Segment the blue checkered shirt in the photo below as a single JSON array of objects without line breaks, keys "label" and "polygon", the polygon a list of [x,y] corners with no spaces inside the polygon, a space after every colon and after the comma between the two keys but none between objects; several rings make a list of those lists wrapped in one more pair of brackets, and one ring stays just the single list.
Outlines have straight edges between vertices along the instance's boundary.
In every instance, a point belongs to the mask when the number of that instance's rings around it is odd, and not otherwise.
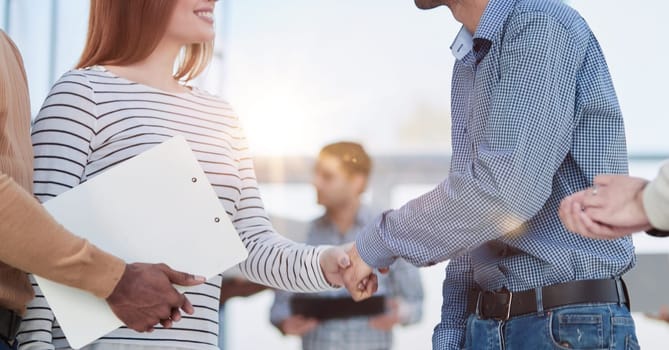
[{"label": "blue checkered shirt", "polygon": [[[488,290],[504,287],[517,291],[574,280],[604,278],[620,275],[634,265],[634,249],[630,238],[611,241],[591,240],[569,232],[561,225],[557,212],[560,200],[570,194],[590,186],[595,175],[602,173],[627,173],[627,162],[623,119],[605,60],[599,44],[583,18],[568,6],[554,0],[490,0],[474,35],[462,30],[452,48],[457,59],[454,67],[452,85],[452,134],[453,152],[450,171],[446,179],[433,190],[409,202],[399,209],[386,212],[360,234],[356,243],[363,259],[374,268],[387,266],[399,256],[416,265],[423,266],[450,259],[443,287],[442,319],[433,336],[433,349],[460,349],[464,339],[467,292],[475,286]],[[508,247],[517,254],[485,260],[485,251],[491,243]]]}]

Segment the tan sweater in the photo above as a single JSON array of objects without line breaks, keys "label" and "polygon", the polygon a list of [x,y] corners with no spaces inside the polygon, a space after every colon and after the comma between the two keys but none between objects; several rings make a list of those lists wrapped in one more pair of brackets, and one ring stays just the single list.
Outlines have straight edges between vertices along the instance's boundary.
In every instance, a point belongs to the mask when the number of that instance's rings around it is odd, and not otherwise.
[{"label": "tan sweater", "polygon": [[73,235],[52,219],[32,195],[33,155],[30,140],[30,108],[25,70],[19,52],[13,42],[0,29],[0,306],[24,313],[26,304],[33,296],[33,290],[24,270],[52,280],[91,292],[99,297],[107,297],[113,290],[123,273],[125,266],[123,261],[100,250],[86,241]]},{"label": "tan sweater", "polygon": [[657,177],[651,182],[646,187],[643,194],[643,200],[644,208],[651,224],[656,229],[664,231],[669,231],[669,163],[667,163],[661,168]]}]

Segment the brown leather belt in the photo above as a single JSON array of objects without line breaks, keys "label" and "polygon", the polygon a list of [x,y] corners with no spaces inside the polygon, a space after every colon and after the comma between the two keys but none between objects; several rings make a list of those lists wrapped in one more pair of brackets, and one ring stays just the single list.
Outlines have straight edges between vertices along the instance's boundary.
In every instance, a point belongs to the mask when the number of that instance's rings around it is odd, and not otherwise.
[{"label": "brown leather belt", "polygon": [[569,282],[517,292],[512,292],[505,289],[497,291],[473,291],[469,293],[467,310],[469,314],[474,314],[484,319],[507,320],[512,317],[538,312],[538,302],[545,311],[558,307],[567,305],[593,303],[617,303],[629,306],[629,298],[625,284],[619,277],[614,279],[582,280]]}]

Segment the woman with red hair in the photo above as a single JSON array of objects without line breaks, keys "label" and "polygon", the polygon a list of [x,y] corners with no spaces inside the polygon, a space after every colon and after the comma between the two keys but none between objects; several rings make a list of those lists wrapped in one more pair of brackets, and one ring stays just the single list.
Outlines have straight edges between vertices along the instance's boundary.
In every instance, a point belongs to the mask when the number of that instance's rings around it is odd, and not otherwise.
[{"label": "woman with red hair", "polygon": [[[242,272],[249,280],[277,288],[301,292],[321,291],[343,284],[341,273],[349,263],[348,256],[341,248],[315,247],[297,244],[277,235],[268,219],[258,189],[252,160],[240,122],[227,102],[189,85],[189,81],[204,71],[211,57],[214,34],[214,0],[92,0],[86,46],[76,69],[65,73],[53,87],[35,121],[32,137],[35,154],[35,195],[45,201],[176,135],[182,135],[186,138],[249,252],[249,258],[239,266]],[[171,329],[156,325],[152,333],[140,333],[121,327],[86,348],[93,349],[217,349],[218,315],[221,275],[186,293],[196,313],[170,321],[168,309],[164,318],[155,322],[164,325],[179,321]],[[30,306],[19,336],[20,349],[70,348],[43,296],[38,297]],[[371,282],[367,288],[376,288]]]}]

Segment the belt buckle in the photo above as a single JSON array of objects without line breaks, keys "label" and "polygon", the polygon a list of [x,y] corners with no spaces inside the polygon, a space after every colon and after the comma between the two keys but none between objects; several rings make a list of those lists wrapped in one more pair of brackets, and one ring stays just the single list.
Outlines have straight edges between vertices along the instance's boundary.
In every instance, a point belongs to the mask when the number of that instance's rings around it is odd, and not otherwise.
[{"label": "belt buckle", "polygon": [[504,305],[506,309],[502,315],[501,316],[493,315],[491,318],[498,321],[507,321],[510,317],[511,308],[511,304],[513,297],[513,293],[507,289],[503,288],[493,293],[498,294],[505,294],[507,295],[506,302]]},{"label": "belt buckle", "polygon": [[[511,304],[513,297],[513,293],[507,289],[504,288],[496,291],[483,291],[478,293],[476,307],[476,314],[485,319],[492,319],[498,321],[505,321],[510,318],[511,308]],[[505,295],[504,304],[500,303],[505,309],[498,313],[498,305],[499,295]],[[492,303],[486,303],[486,299],[492,301]]]}]

